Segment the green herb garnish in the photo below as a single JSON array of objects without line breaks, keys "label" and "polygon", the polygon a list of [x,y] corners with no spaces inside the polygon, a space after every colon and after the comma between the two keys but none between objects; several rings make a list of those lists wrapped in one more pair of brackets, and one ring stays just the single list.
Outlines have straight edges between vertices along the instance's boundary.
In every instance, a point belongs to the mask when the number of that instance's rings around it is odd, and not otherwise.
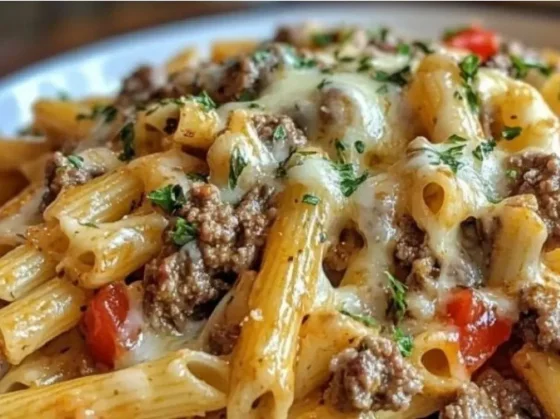
[{"label": "green herb garnish", "polygon": [[479,100],[473,88],[473,84],[479,68],[480,62],[479,57],[473,54],[470,54],[463,59],[459,64],[459,67],[461,71],[461,76],[464,81],[463,86],[465,89],[466,96],[469,106],[473,112],[478,112],[479,108]]},{"label": "green herb garnish", "polygon": [[310,194],[305,194],[302,199],[302,202],[307,204],[315,206],[316,205],[321,201],[317,196]]},{"label": "green herb garnish", "polygon": [[248,162],[243,153],[239,147],[235,147],[232,152],[230,159],[230,169],[229,174],[228,185],[230,189],[235,189],[237,185],[238,179],[244,169],[248,164]]},{"label": "green herb garnish", "polygon": [[399,350],[402,356],[407,357],[412,354],[413,344],[413,339],[409,334],[405,334],[400,327],[395,327],[393,335],[393,338],[396,343]]},{"label": "green herb garnish", "polygon": [[441,164],[446,165],[456,174],[459,169],[464,165],[459,159],[462,155],[463,150],[466,146],[463,144],[450,147],[443,151],[440,151],[428,148],[423,148],[411,151],[425,151],[431,154],[436,159],[429,162],[434,165],[439,165]]},{"label": "green herb garnish", "polygon": [[193,101],[201,106],[203,110],[207,112],[211,110],[216,109],[217,105],[216,104],[212,99],[206,92],[207,91],[203,91],[200,95],[196,96],[189,96],[189,99]]},{"label": "green herb garnish", "polygon": [[262,63],[266,61],[271,57],[271,53],[268,51],[264,50],[260,50],[255,52],[252,57],[255,62],[258,63]]},{"label": "green herb garnish", "polygon": [[467,142],[467,139],[458,135],[454,134],[453,134],[448,138],[447,142],[448,142],[452,144],[464,143]]},{"label": "green herb garnish", "polygon": [[128,161],[132,159],[135,155],[134,142],[135,137],[134,124],[133,122],[129,122],[122,128],[119,134],[119,138],[123,145],[123,150],[119,156],[119,159],[123,161]]},{"label": "green herb garnish", "polygon": [[388,86],[387,84],[383,84],[383,85],[379,87],[376,91],[376,93],[381,94],[387,94],[388,92]]},{"label": "green herb garnish", "polygon": [[345,159],[345,158],[344,154],[347,149],[347,147],[345,143],[340,140],[336,140],[335,143],[335,147],[338,161],[344,163]]},{"label": "green herb garnish", "polygon": [[338,171],[340,180],[340,186],[342,194],[346,197],[351,196],[357,189],[368,177],[368,173],[364,173],[358,177],[356,174],[354,165],[350,163],[333,163],[333,167]]},{"label": "green herb garnish", "polygon": [[513,71],[513,76],[518,79],[522,79],[526,77],[530,69],[536,69],[545,76],[549,76],[552,71],[552,67],[541,63],[528,61],[523,60],[521,57],[514,55],[510,55],[510,59],[512,63]]},{"label": "green herb garnish", "polygon": [[102,117],[104,123],[109,123],[113,121],[116,117],[118,112],[114,106],[110,105],[105,106],[99,105],[94,105],[90,114],[79,114],[76,116],[76,120],[94,120]]},{"label": "green herb garnish", "polygon": [[363,324],[368,327],[375,327],[377,324],[376,320],[372,317],[367,315],[354,314],[346,310],[342,309],[338,311],[340,312],[340,313],[349,317]]},{"label": "green herb garnish", "polygon": [[365,149],[365,145],[363,141],[356,141],[354,144],[356,151],[360,154],[362,154],[363,153]]},{"label": "green herb garnish", "polygon": [[512,180],[516,180],[518,176],[518,172],[514,169],[507,169],[505,173],[508,178]]},{"label": "green herb garnish", "polygon": [[401,43],[397,46],[397,51],[396,49],[397,54],[402,55],[410,55],[411,51],[411,47],[409,44]]},{"label": "green herb garnish", "polygon": [[496,146],[496,142],[493,140],[486,140],[488,141],[484,141],[478,145],[472,153],[475,158],[481,161],[482,161],[493,151]]},{"label": "green herb garnish", "polygon": [[196,239],[198,232],[196,225],[186,221],[184,218],[178,217],[175,225],[172,231],[171,236],[174,243],[178,246],[183,246],[188,243]]},{"label": "green herb garnish", "polygon": [[518,126],[514,127],[507,127],[506,125],[502,131],[502,137],[506,140],[512,140],[517,137],[521,134],[522,128]]},{"label": "green herb garnish", "polygon": [[83,157],[76,155],[69,155],[66,157],[69,163],[77,169],[80,169],[83,165],[84,160]]},{"label": "green herb garnish", "polygon": [[407,78],[410,73],[410,66],[406,66],[399,71],[392,73],[388,73],[384,71],[376,71],[372,77],[376,81],[393,83],[399,86],[405,86],[408,82]]},{"label": "green herb garnish", "polygon": [[322,89],[327,85],[332,83],[332,82],[326,79],[322,79],[320,83],[317,85],[317,89],[321,90]]},{"label": "green herb garnish", "polygon": [[99,229],[98,225],[92,222],[79,222],[80,225],[87,227]]},{"label": "green herb garnish", "polygon": [[181,186],[177,184],[171,184],[155,190],[149,193],[147,197],[152,203],[162,208],[168,213],[172,213],[182,207],[186,203],[186,199],[185,195]]},{"label": "green herb garnish", "polygon": [[434,50],[431,49],[427,43],[420,41],[414,41],[412,44],[414,47],[422,51],[426,55],[434,53]]},{"label": "green herb garnish", "polygon": [[407,286],[394,277],[389,271],[385,271],[385,275],[387,276],[389,283],[389,287],[392,297],[390,307],[394,312],[398,321],[402,320],[407,310],[407,306],[406,297]]},{"label": "green herb garnish", "polygon": [[331,33],[316,33],[311,35],[311,39],[313,44],[318,47],[324,47],[335,42],[336,38],[335,34]]},{"label": "green herb garnish", "polygon": [[272,136],[272,140],[276,142],[281,141],[285,141],[287,137],[287,133],[285,127],[282,125],[278,125],[275,129]]},{"label": "green herb garnish", "polygon": [[357,70],[358,72],[362,72],[369,71],[372,67],[371,61],[371,57],[364,56],[364,57],[360,59],[359,64]]}]

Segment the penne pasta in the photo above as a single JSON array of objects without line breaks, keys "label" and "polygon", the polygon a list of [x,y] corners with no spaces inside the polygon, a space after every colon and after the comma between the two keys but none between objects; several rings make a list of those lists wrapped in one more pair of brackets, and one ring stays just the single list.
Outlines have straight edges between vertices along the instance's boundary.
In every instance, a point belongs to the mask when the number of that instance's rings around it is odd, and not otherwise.
[{"label": "penne pasta", "polygon": [[0,310],[0,339],[2,351],[10,363],[18,365],[28,355],[32,353],[49,341],[64,332],[76,326],[81,317],[81,309],[85,302],[85,292],[61,278],[54,278],[36,289],[28,295],[5,307]]}]

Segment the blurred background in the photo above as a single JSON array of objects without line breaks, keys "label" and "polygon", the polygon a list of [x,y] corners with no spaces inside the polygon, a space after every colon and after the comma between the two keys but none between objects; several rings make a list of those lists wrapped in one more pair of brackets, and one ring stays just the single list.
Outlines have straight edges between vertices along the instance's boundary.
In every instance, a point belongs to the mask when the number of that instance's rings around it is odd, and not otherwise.
[{"label": "blurred background", "polygon": [[[275,8],[295,7],[294,3],[264,2],[66,2],[0,2],[0,78],[32,63],[68,50],[115,35],[180,20],[195,18],[201,16],[247,9],[266,8],[273,12]],[[503,2],[489,7],[495,7],[524,9],[529,13],[557,14],[560,18],[560,3],[550,2]],[[480,7],[481,3],[470,2],[471,7]],[[315,3],[319,8],[321,3]]]}]

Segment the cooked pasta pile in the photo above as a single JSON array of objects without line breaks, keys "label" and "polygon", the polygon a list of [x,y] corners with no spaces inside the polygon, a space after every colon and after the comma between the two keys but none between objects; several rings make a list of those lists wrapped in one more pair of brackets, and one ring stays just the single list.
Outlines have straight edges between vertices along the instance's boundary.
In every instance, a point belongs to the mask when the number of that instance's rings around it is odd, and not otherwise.
[{"label": "cooked pasta pile", "polygon": [[308,25],[281,28],[272,42],[216,41],[210,59],[200,58],[195,49],[186,49],[160,68],[139,67],[126,79],[115,97],[43,99],[34,104],[32,124],[17,138],[3,138],[0,148],[0,281],[0,418],[306,418],[489,418],[560,418],[560,406],[555,390],[560,382],[560,121],[560,58],[554,51],[536,51],[476,26],[449,31],[438,41],[405,40],[386,29],[330,28]]}]

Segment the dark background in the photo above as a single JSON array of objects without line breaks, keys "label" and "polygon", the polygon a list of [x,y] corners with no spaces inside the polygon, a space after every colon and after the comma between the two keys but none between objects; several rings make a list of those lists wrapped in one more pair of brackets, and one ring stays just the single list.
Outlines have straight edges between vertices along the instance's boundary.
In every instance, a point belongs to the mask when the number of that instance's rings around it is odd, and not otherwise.
[{"label": "dark background", "polygon": [[[263,2],[80,2],[0,2],[0,78],[32,63],[71,49],[112,36],[165,23],[208,15],[245,9],[270,8],[272,14],[275,7],[294,7],[294,3]],[[522,8],[528,13],[537,13],[554,14],[560,17],[560,3],[548,2],[503,2],[489,7]],[[472,7],[482,7],[481,3],[469,2]],[[315,3],[319,8],[321,3]]]}]

